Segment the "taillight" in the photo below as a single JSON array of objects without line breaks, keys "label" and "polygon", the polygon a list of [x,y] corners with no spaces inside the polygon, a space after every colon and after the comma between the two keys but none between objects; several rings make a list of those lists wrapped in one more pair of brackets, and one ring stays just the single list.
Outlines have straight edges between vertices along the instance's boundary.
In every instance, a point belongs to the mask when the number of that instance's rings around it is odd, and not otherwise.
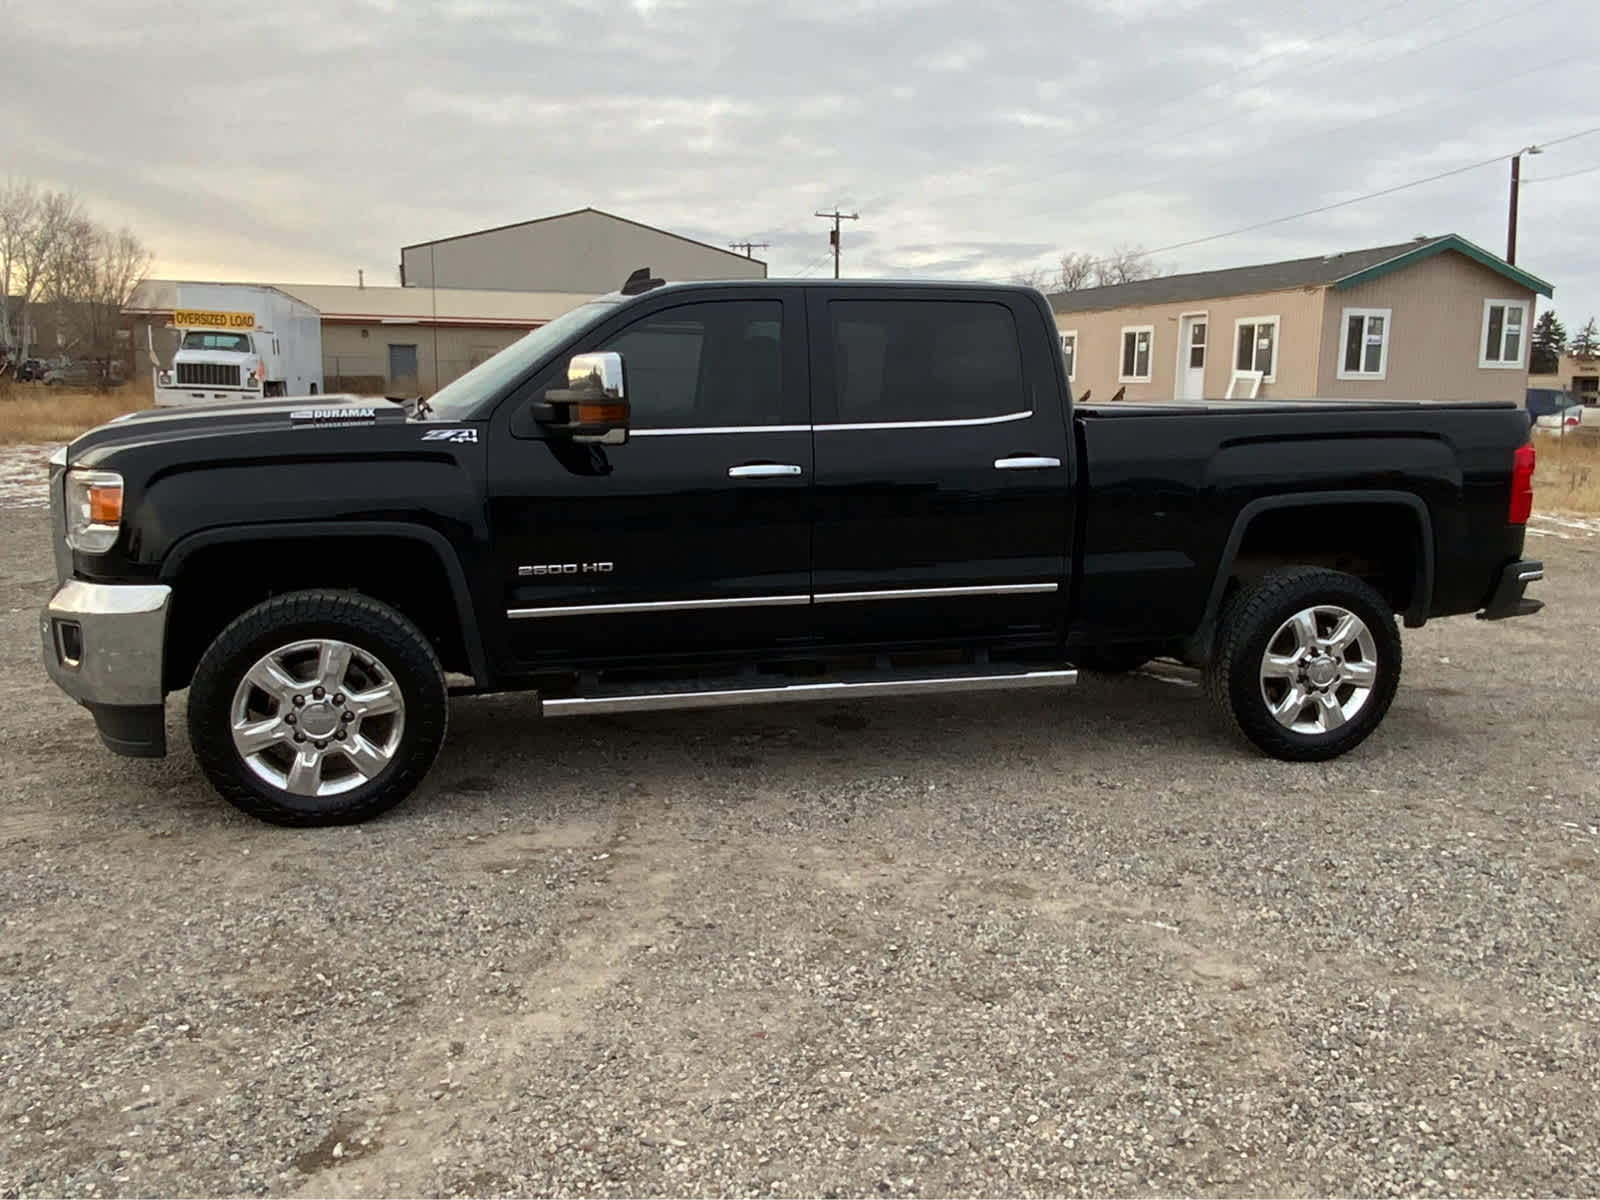
[{"label": "taillight", "polygon": [[1524,444],[1514,451],[1508,518],[1508,525],[1526,525],[1532,511],[1533,493],[1532,486],[1536,459],[1533,444]]}]

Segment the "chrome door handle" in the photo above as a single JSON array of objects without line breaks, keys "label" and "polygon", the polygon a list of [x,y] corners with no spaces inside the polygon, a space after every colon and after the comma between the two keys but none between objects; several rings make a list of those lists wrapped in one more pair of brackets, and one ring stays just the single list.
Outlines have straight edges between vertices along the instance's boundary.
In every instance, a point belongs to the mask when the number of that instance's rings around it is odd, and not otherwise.
[{"label": "chrome door handle", "polygon": [[803,473],[801,466],[794,464],[748,464],[729,468],[727,473],[730,478],[738,479],[798,476]]},{"label": "chrome door handle", "polygon": [[1033,470],[1059,468],[1062,464],[1060,458],[1048,456],[1037,456],[1017,455],[994,460],[994,468],[1000,470]]}]

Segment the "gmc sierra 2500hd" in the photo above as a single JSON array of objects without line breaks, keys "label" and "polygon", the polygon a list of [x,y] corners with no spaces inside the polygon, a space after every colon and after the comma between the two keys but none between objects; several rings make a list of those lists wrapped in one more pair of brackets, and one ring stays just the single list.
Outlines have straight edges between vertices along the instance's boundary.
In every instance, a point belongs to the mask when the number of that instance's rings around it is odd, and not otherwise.
[{"label": "gmc sierra 2500hd", "polygon": [[1050,310],[1038,292],[1007,286],[757,281],[663,286],[640,271],[618,292],[564,314],[414,407],[331,398],[130,414],[80,437],[58,457],[50,482],[59,588],[42,614],[43,657],[51,677],[91,711],[106,745],[124,755],[163,755],[165,694],[188,687],[188,730],[202,770],[226,799],[264,820],[301,826],[362,820],[396,805],[427,772],[445,737],[448,694],[534,689],[545,716],[955,690],[1065,686],[1082,668],[1119,671],[1161,655],[1203,667],[1212,696],[1248,740],[1280,759],[1323,760],[1355,747],[1381,722],[1400,680],[1399,630],[1454,613],[1501,619],[1538,610],[1523,590],[1542,568],[1522,556],[1534,461],[1526,417],[1511,404],[1256,402],[1073,406]]}]

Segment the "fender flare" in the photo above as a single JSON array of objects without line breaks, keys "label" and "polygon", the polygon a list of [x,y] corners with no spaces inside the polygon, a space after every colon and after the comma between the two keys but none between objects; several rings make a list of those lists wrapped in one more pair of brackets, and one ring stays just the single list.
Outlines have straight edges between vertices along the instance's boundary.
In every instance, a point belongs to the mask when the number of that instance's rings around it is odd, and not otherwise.
[{"label": "fender flare", "polygon": [[389,537],[419,542],[431,551],[445,571],[467,655],[477,689],[486,690],[491,678],[481,633],[466,576],[455,547],[438,531],[423,525],[404,522],[360,520],[306,523],[284,522],[237,525],[200,531],[183,537],[173,545],[162,562],[160,578],[167,583],[179,576],[186,561],[197,552],[218,545],[236,544],[253,541],[316,538]]},{"label": "fender flare", "polygon": [[1208,643],[1210,630],[1214,627],[1239,550],[1252,522],[1264,512],[1295,508],[1361,505],[1394,506],[1404,508],[1415,518],[1421,551],[1416,568],[1412,603],[1402,616],[1408,628],[1417,628],[1425,624],[1431,604],[1435,574],[1435,552],[1431,515],[1425,502],[1413,492],[1387,490],[1348,490],[1303,492],[1257,498],[1245,504],[1235,519],[1217,568],[1204,616],[1197,636]]}]

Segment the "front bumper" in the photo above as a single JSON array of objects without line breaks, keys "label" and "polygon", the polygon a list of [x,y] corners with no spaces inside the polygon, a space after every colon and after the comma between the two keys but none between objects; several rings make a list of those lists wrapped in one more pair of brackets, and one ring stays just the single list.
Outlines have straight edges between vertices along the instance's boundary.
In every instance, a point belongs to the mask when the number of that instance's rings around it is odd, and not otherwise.
[{"label": "front bumper", "polygon": [[119,754],[157,758],[165,753],[163,673],[164,642],[171,589],[166,585],[97,584],[69,578],[58,590],[40,615],[44,662],[48,674],[67,694],[90,709],[104,743]]},{"label": "front bumper", "polygon": [[1542,579],[1544,575],[1542,562],[1523,560],[1508,564],[1502,571],[1499,582],[1487,606],[1478,615],[1479,619],[1496,620],[1533,614],[1545,607],[1542,601],[1525,597],[1524,592],[1529,583]]}]

